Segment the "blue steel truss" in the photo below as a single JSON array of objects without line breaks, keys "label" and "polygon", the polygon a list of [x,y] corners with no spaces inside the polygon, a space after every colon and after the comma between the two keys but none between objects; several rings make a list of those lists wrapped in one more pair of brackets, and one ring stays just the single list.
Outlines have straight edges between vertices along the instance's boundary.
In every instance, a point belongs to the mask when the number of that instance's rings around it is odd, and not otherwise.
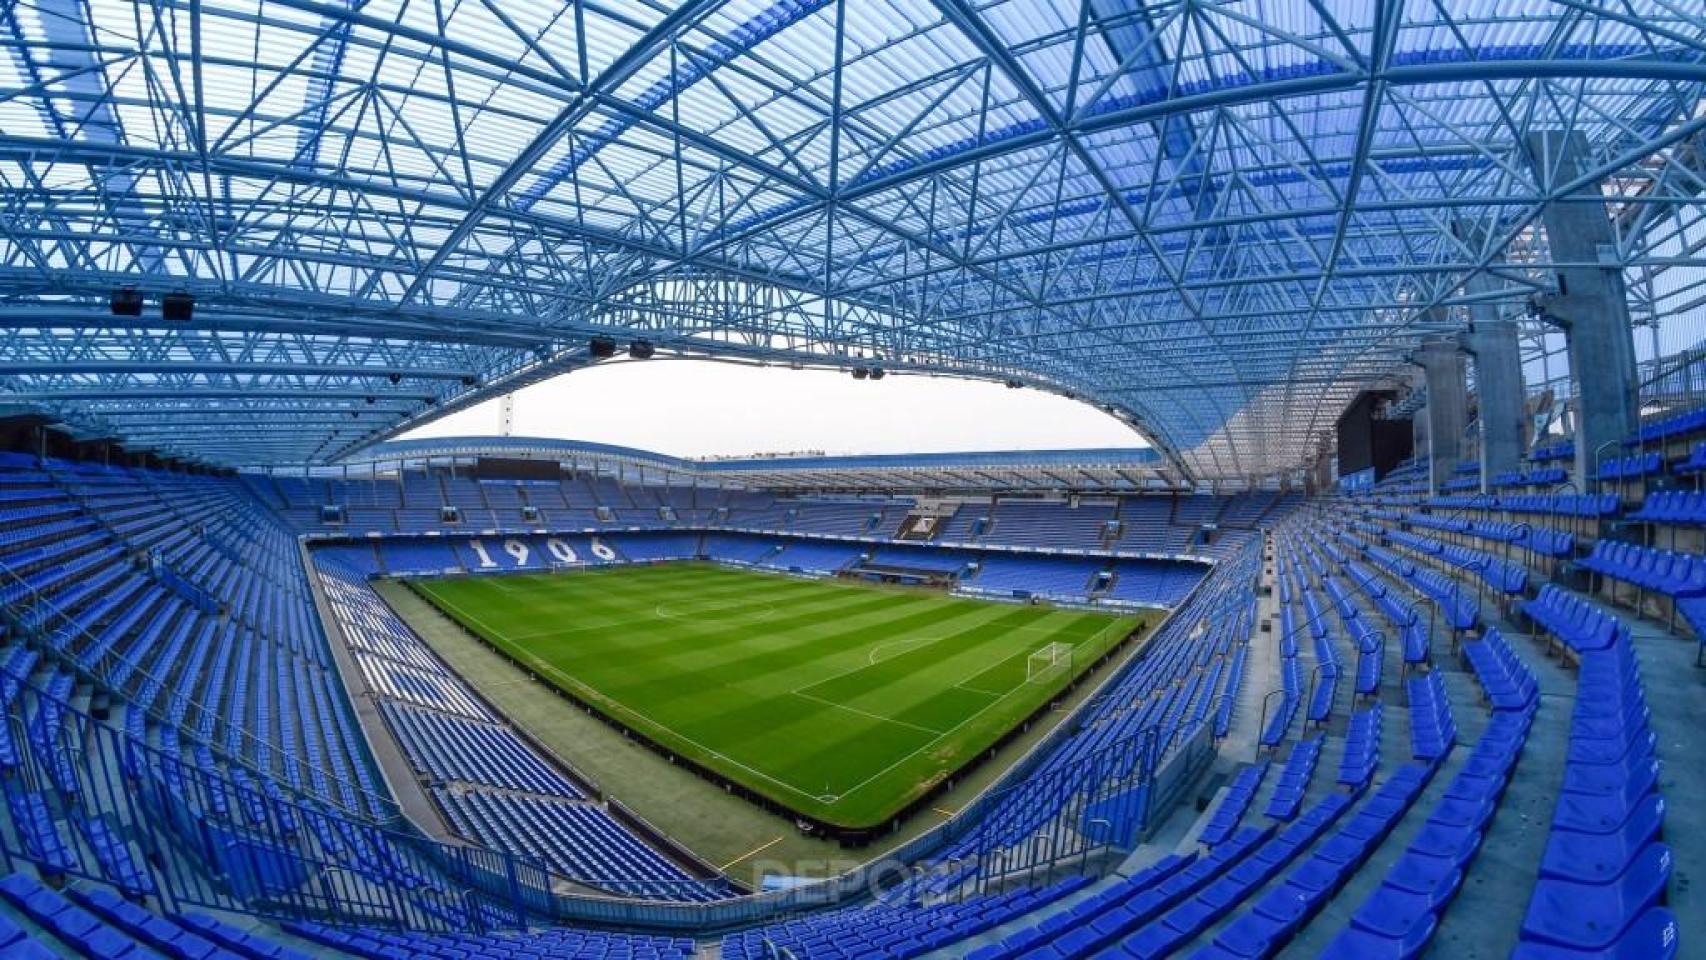
[{"label": "blue steel truss", "polygon": [[[683,0],[468,0],[457,5],[410,0],[8,0],[0,19],[0,403],[40,408],[88,432],[225,465],[326,463],[466,404],[587,364],[588,336],[648,337],[667,353],[1013,379],[1106,406],[1152,440],[1176,474],[1194,479],[1259,477],[1310,463],[1354,392],[1407,378],[1406,357],[1421,336],[1461,329],[1470,303],[1494,302],[1514,314],[1556,274],[1538,215],[1547,202],[1584,202],[1576,187],[1600,181],[1617,240],[1596,262],[1677,294],[1639,305],[1645,323],[1691,307],[1701,253],[1706,12],[1696,0]],[[1532,131],[1580,134],[1588,152],[1574,176],[1553,175],[1526,154]],[[105,297],[127,283],[151,297],[143,320],[110,317]],[[181,289],[197,297],[190,324],[159,321],[157,297]]]}]

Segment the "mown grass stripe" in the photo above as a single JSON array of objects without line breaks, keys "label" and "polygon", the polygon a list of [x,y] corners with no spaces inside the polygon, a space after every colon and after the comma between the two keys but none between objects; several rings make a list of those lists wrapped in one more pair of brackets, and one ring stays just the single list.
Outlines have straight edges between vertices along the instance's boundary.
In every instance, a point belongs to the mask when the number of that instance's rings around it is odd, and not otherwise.
[{"label": "mown grass stripe", "polygon": [[878,824],[989,745],[1066,683],[1026,684],[1023,669],[1027,653],[1057,639],[1081,645],[1074,667],[1081,670],[1137,619],[965,599],[927,591],[882,588],[844,581],[815,581],[701,564],[677,564],[421,582],[420,591],[440,608],[573,694],[697,761],[806,815],[852,828]]}]

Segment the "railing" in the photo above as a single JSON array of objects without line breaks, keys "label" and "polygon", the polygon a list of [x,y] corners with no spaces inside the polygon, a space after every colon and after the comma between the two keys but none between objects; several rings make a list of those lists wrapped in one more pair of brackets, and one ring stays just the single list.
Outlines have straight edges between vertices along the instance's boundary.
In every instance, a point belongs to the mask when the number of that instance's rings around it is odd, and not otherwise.
[{"label": "railing", "polygon": [[180,574],[175,569],[156,554],[150,552],[149,559],[150,569],[161,583],[202,613],[212,615],[217,614],[221,605],[219,601],[206,591]]},{"label": "railing", "polygon": [[[256,779],[194,765],[173,751],[149,745],[57,700],[25,678],[1,676],[18,686],[4,719],[18,753],[18,762],[0,771],[8,798],[35,794],[43,799],[47,819],[26,830],[9,802],[0,812],[0,859],[9,871],[16,860],[35,863],[42,872],[148,889],[168,912],[205,907],[283,920],[309,920],[438,932],[475,931],[574,920],[693,930],[753,920],[867,894],[901,863],[953,845],[971,850],[982,872],[979,889],[1002,877],[1040,875],[1067,865],[1081,870],[1106,850],[1130,848],[1212,757],[1211,718],[1164,739],[1154,726],[1061,768],[983,796],[942,828],[898,850],[892,860],[796,890],[709,903],[662,903],[554,893],[551,875],[538,861],[478,848],[449,845],[351,820],[321,804],[291,796],[283,789],[258,789]],[[1015,842],[1000,842],[1001,810],[1051,800],[1045,820]],[[130,872],[95,854],[81,824],[98,818],[123,841]],[[57,705],[64,722],[50,743],[32,735],[22,718],[38,716],[43,705]],[[68,855],[61,858],[26,838],[54,834]]]},{"label": "railing", "polygon": [[1129,851],[1149,833],[1213,753],[1212,718],[1215,701],[1202,722],[1181,723],[1171,734],[1163,734],[1160,724],[1151,725],[1096,752],[983,797],[964,813],[967,826],[950,836],[936,862],[950,878],[963,873],[969,881],[960,889],[964,894],[981,893],[1012,879],[1048,876],[1063,870],[1083,872],[1107,853]]},{"label": "railing", "polygon": [[[1644,361],[1637,364],[1636,377],[1639,399],[1644,403],[1662,405],[1670,409],[1688,409],[1706,403],[1706,347],[1696,346]],[[1575,397],[1574,383],[1569,373],[1564,372],[1545,380],[1526,384],[1525,393],[1531,404],[1550,390],[1555,413]]]},{"label": "railing", "polygon": [[[96,856],[79,823],[98,817],[123,840],[133,869],[168,911],[200,907],[249,913],[274,919],[356,923],[426,931],[476,931],[530,923],[580,921],[693,931],[764,919],[870,893],[901,864],[917,862],[964,839],[1003,874],[1046,872],[1074,862],[1081,871],[1101,852],[1130,845],[1172,803],[1212,756],[1213,702],[1199,724],[1182,724],[1167,738],[1154,726],[1054,770],[985,793],[947,823],[893,851],[888,859],[803,888],[707,903],[670,903],[555,893],[551,874],[536,860],[475,848],[438,843],[413,832],[354,819],[233,758],[211,768],[184,761],[176,750],[153,747],[62,703],[63,727],[51,745],[33,743],[21,719],[56,701],[24,678],[14,678],[19,688],[5,715],[21,758],[1,780],[11,792],[36,794],[44,800],[44,824],[70,855],[57,863],[47,849],[33,849],[9,805],[0,814],[13,829],[0,831],[0,855],[40,863],[44,872],[122,883],[126,872]],[[1045,829],[1033,830],[1020,844],[996,845],[992,810],[1052,792],[1059,800]],[[1062,725],[1009,773],[1021,778],[1073,729]],[[94,640],[45,597],[36,596],[77,635]],[[28,586],[14,571],[1,572]]]},{"label": "railing", "polygon": [[1696,347],[1641,363],[1638,377],[1640,396],[1644,399],[1669,401],[1673,407],[1684,408],[1697,406],[1706,401],[1706,348]]},{"label": "railing", "polygon": [[[102,648],[100,638],[39,590],[22,574],[0,560],[0,581],[23,589],[25,597],[16,604],[30,607],[30,627],[19,632],[43,636],[42,652],[128,701],[132,694],[151,683],[158,683],[162,692],[148,710],[156,722],[178,729],[187,737],[202,743],[228,763],[248,768],[255,777],[274,779],[273,772],[254,768],[250,756],[273,755],[284,765],[288,783],[314,783],[317,775],[336,788],[337,796],[321,797],[319,801],[365,821],[386,825],[401,817],[392,799],[366,790],[359,784],[350,782],[335,771],[314,766],[301,759],[294,750],[260,740],[243,727],[235,730],[243,749],[235,756],[220,743],[204,740],[192,731],[215,728],[229,717],[216,712],[148,670],[146,666],[117,652],[118,642]],[[365,809],[352,809],[342,800],[345,795],[365,799]],[[184,708],[174,721],[166,705],[175,701]],[[80,648],[73,650],[73,640],[80,641]],[[11,619],[12,610],[0,612]]]},{"label": "railing", "polygon": [[[258,789],[256,780],[202,767],[117,730],[60,701],[25,678],[0,673],[0,679],[14,692],[4,717],[17,757],[0,772],[7,803],[0,811],[0,859],[9,871],[17,860],[31,862],[46,876],[80,877],[154,894],[165,911],[208,908],[281,919],[363,924],[426,931],[480,931],[548,920],[554,913],[549,873],[535,863],[481,849],[445,845],[351,820],[320,804],[291,797],[282,790]],[[57,708],[62,721],[56,729],[36,731],[44,707]],[[97,830],[119,839],[117,846],[96,843]],[[27,730],[23,717],[39,718]]]}]

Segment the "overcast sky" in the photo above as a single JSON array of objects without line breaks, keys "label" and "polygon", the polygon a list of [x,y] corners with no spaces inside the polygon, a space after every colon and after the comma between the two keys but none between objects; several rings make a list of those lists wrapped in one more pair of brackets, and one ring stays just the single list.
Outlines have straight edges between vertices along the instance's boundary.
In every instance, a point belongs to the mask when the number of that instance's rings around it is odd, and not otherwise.
[{"label": "overcast sky", "polygon": [[[1144,446],[1140,438],[1118,421],[1085,404],[1029,389],[1013,390],[993,382],[891,375],[880,381],[855,381],[846,373],[659,358],[651,361],[603,364],[524,389],[516,395],[514,434],[620,444],[683,457],[811,450],[840,454]],[[500,408],[495,400],[412,431],[408,437],[498,434]]]}]

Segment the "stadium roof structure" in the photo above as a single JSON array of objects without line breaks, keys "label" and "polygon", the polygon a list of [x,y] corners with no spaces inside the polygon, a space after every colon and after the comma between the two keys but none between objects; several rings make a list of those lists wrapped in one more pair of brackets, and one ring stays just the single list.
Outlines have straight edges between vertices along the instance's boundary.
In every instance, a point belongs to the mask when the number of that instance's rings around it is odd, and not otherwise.
[{"label": "stadium roof structure", "polygon": [[490,436],[398,440],[372,445],[343,461],[357,476],[370,469],[435,459],[470,460],[482,457],[555,460],[579,469],[623,475],[638,482],[688,482],[770,489],[832,490],[861,492],[1019,490],[1133,491],[1166,486],[1161,455],[1149,448],[1103,448],[1056,450],[685,459],[635,448],[584,441]]},{"label": "stadium roof structure", "polygon": [[[326,463],[445,412],[588,363],[588,337],[649,338],[661,351],[769,362],[939,372],[1021,381],[1101,404],[1139,428],[1183,478],[1254,477],[1311,462],[1350,396],[1399,375],[1418,337],[1462,328],[1467,303],[1520,304],[1554,275],[1539,216],[1546,203],[1609,203],[1619,239],[1596,262],[1631,276],[1638,318],[1698,296],[1701,93],[1706,80],[1706,12],[1683,0],[699,0],[467,0],[454,4],[406,0],[16,0],[0,13],[0,397],[138,447],[221,464]],[[110,316],[108,296],[130,284],[149,301],[143,317]],[[163,320],[155,305],[173,291],[194,296],[193,319]],[[1580,164],[1564,167],[1540,144],[1580,144]]]}]

